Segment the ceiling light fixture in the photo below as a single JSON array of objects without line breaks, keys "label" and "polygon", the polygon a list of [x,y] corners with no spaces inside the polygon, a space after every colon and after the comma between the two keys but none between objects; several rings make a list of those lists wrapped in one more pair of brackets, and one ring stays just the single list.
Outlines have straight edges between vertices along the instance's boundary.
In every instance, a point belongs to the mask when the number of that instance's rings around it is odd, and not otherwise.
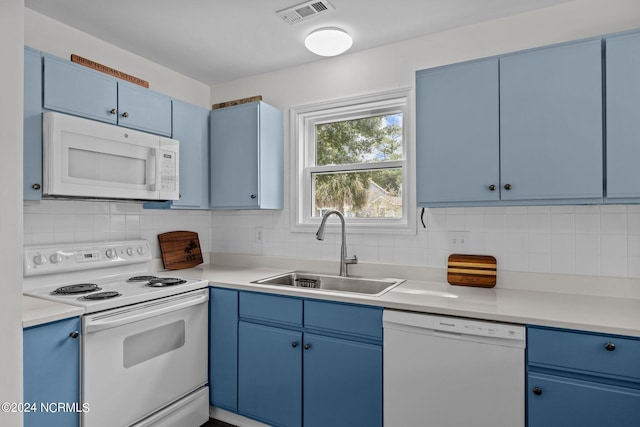
[{"label": "ceiling light fixture", "polygon": [[307,49],[316,54],[322,56],[334,56],[342,54],[352,46],[353,41],[351,36],[343,30],[338,28],[321,28],[310,33],[305,40],[305,45]]}]

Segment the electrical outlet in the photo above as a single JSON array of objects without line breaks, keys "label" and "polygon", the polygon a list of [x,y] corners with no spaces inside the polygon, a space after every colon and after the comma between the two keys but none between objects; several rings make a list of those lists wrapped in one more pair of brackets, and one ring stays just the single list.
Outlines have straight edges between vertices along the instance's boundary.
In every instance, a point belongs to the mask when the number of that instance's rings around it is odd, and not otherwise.
[{"label": "electrical outlet", "polygon": [[470,231],[449,231],[448,234],[449,250],[453,252],[463,252],[468,251],[469,247]]},{"label": "electrical outlet", "polygon": [[263,227],[255,227],[254,232],[255,230],[254,237],[255,243],[262,243],[263,241]]}]

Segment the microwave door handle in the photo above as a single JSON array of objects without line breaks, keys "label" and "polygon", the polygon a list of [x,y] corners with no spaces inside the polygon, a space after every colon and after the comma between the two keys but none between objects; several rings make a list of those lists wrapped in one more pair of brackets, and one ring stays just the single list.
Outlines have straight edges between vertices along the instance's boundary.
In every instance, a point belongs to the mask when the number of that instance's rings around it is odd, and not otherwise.
[{"label": "microwave door handle", "polygon": [[147,160],[147,174],[146,181],[148,184],[150,191],[157,191],[157,185],[158,179],[157,174],[158,152],[158,148],[151,148]]},{"label": "microwave door handle", "polygon": [[208,294],[203,292],[196,295],[186,297],[174,298],[168,301],[147,304],[143,307],[136,309],[124,309],[121,311],[105,317],[99,316],[95,319],[88,318],[84,327],[84,333],[92,333],[124,325],[179,310],[204,303],[208,300]]}]

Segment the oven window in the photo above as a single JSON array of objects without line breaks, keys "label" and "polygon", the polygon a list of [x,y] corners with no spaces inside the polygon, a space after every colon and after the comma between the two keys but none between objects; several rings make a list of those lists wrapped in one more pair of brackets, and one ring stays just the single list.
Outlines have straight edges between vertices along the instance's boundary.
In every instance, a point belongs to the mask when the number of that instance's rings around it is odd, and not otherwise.
[{"label": "oven window", "polygon": [[124,339],[123,348],[123,362],[124,368],[129,368],[184,346],[185,342],[185,321],[181,320],[130,336]]}]

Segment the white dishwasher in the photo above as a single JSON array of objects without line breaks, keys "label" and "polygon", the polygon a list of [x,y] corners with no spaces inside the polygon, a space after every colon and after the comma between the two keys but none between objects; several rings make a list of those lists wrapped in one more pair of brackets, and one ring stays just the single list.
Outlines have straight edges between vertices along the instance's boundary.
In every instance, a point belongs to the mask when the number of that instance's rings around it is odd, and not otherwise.
[{"label": "white dishwasher", "polygon": [[391,310],[385,310],[383,315],[384,335],[383,355],[384,359],[384,426],[391,427],[516,427],[525,425],[525,328],[521,326]]}]

